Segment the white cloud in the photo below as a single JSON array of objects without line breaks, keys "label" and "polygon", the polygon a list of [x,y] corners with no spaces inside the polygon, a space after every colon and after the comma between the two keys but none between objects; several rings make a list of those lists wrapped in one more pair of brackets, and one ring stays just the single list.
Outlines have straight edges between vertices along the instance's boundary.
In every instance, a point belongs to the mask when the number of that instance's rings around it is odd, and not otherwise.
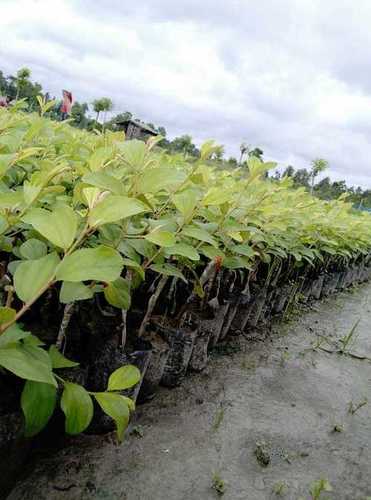
[{"label": "white cloud", "polygon": [[187,0],[180,2],[169,0],[143,0],[137,5],[115,0],[100,2],[88,0],[1,0],[0,69],[11,73],[24,64],[32,69],[34,78],[53,94],[59,96],[62,88],[69,87],[78,100],[87,101],[106,95],[114,100],[116,112],[129,110],[141,118],[166,127],[170,136],[188,132],[198,141],[211,137],[226,145],[228,153],[237,155],[239,143],[244,140],[263,149],[267,157],[300,167],[307,166],[314,157],[324,157],[330,161],[332,178],[345,178],[351,183],[371,187],[371,171],[368,157],[371,117],[371,77],[368,70],[368,48],[371,42],[371,3],[367,0],[343,0],[340,4],[334,0],[292,0],[248,2],[244,0],[214,1]]}]

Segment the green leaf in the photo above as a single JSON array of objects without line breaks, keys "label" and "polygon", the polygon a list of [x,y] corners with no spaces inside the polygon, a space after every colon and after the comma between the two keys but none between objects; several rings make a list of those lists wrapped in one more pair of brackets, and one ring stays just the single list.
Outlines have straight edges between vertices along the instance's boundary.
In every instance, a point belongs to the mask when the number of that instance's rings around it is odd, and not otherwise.
[{"label": "green leaf", "polygon": [[89,223],[92,227],[96,227],[100,225],[114,222],[148,211],[148,207],[146,206],[140,201],[134,198],[109,194],[91,210],[89,218]]},{"label": "green leaf", "polygon": [[147,151],[146,146],[144,142],[136,139],[132,140],[126,141],[120,145],[120,149],[124,156],[125,161],[131,166],[137,169],[139,169],[144,166],[144,163],[146,159]]},{"label": "green leaf", "polygon": [[0,348],[1,348],[9,344],[18,342],[19,340],[24,339],[29,336],[30,336],[30,332],[23,331],[18,325],[14,323],[5,330],[0,336]]},{"label": "green leaf", "polygon": [[21,260],[15,260],[10,262],[9,263],[7,269],[12,276],[14,276],[15,272],[17,268],[23,261]]},{"label": "green leaf", "polygon": [[223,251],[218,248],[208,245],[203,245],[199,248],[199,252],[201,253],[211,260],[217,257],[221,257],[223,260],[225,257],[225,255]]},{"label": "green leaf", "polygon": [[93,416],[93,403],[90,395],[83,387],[77,384],[66,382],[64,388],[61,400],[61,407],[66,417],[65,424],[65,429],[66,433],[73,435],[83,432],[89,425]]},{"label": "green leaf", "polygon": [[191,218],[196,207],[198,203],[199,194],[196,191],[191,189],[187,189],[173,196],[172,200],[175,206],[179,211],[187,222]]},{"label": "green leaf", "polygon": [[51,253],[39,259],[26,261],[19,264],[14,275],[14,282],[15,290],[19,298],[24,302],[28,302],[34,298],[48,282],[52,280],[56,271],[58,265],[60,261],[58,255],[55,253]]},{"label": "green leaf", "polygon": [[88,161],[89,166],[92,171],[96,171],[104,167],[105,163],[111,159],[112,158],[113,150],[112,146],[103,146],[96,149],[91,156]]},{"label": "green leaf", "polygon": [[114,249],[102,245],[95,248],[89,248],[77,250],[70,255],[64,258],[56,273],[56,279],[66,281],[76,282],[94,280],[99,281],[110,282],[116,280],[120,275],[123,267],[121,255]]},{"label": "green leaf", "polygon": [[175,235],[168,231],[164,231],[156,229],[150,233],[146,235],[145,234],[145,239],[161,247],[169,247],[174,245],[176,241]]},{"label": "green leaf", "polygon": [[191,259],[189,260],[198,261],[200,257],[198,253],[195,249],[195,248],[190,245],[182,243],[179,243],[171,247],[166,248],[164,252],[166,256],[179,255]]},{"label": "green leaf", "polygon": [[231,192],[228,190],[224,189],[220,187],[211,187],[206,194],[203,200],[202,199],[202,204],[205,206],[216,205],[222,205],[222,204],[231,200]]},{"label": "green leaf", "polygon": [[125,258],[123,258],[123,265],[127,267],[132,268],[139,274],[142,279],[144,279],[145,275],[144,269],[143,269],[141,265],[133,260]]},{"label": "green leaf", "polygon": [[33,260],[38,259],[44,257],[47,253],[47,245],[43,242],[34,238],[31,238],[23,243],[19,248],[20,256],[24,259]]},{"label": "green leaf", "polygon": [[241,244],[239,245],[233,245],[231,248],[231,250],[235,253],[237,253],[243,255],[247,257],[253,257],[255,256],[255,252],[252,247],[247,244]]},{"label": "green leaf", "polygon": [[15,160],[16,158],[16,154],[14,153],[10,153],[12,154],[0,154],[0,179],[5,174]]},{"label": "green leaf", "polygon": [[122,309],[128,310],[131,304],[130,283],[125,279],[120,277],[113,282],[111,282],[108,286],[104,288],[104,295],[108,303],[115,307]]},{"label": "green leaf", "polygon": [[41,191],[42,191],[43,187],[42,185],[38,185],[28,181],[25,181],[23,185],[23,189],[24,201],[25,201],[27,205],[31,205],[36,198],[37,198]]},{"label": "green leaf", "polygon": [[122,441],[124,434],[125,430],[128,426],[130,415],[129,408],[126,399],[122,396],[118,394],[101,392],[103,393],[94,393],[94,397],[104,412],[112,418],[115,422],[117,430],[117,435],[120,442]]},{"label": "green leaf", "polygon": [[[30,345],[17,345],[11,344],[7,346],[0,348],[0,366],[1,366],[23,379],[38,381],[57,386],[57,384],[53,376],[49,358],[46,352],[42,349],[38,347]],[[48,358],[49,363],[45,360],[44,355]]]},{"label": "green leaf", "polygon": [[166,263],[163,264],[154,264],[150,266],[150,270],[151,269],[160,274],[177,277],[181,279],[186,283],[188,282],[180,270],[176,268],[176,267]]},{"label": "green leaf", "polygon": [[51,345],[49,349],[49,355],[52,365],[53,369],[64,368],[68,368],[72,367],[79,366],[79,363],[70,360],[64,357],[59,351],[55,345]]},{"label": "green leaf", "polygon": [[250,268],[251,264],[251,262],[247,259],[242,257],[236,256],[231,256],[225,258],[222,263],[223,267],[231,269],[246,268]]},{"label": "green leaf", "polygon": [[157,250],[156,246],[151,243],[150,242],[143,239],[131,239],[127,240],[128,245],[129,245],[134,248],[136,252],[137,252],[141,255],[147,258],[151,258],[155,254]]},{"label": "green leaf", "polygon": [[147,169],[144,171],[139,180],[137,188],[140,193],[156,193],[163,190],[173,190],[176,186],[181,184],[186,178],[185,172],[177,170],[173,167],[158,167]]},{"label": "green leaf", "polygon": [[51,212],[47,210],[39,208],[35,208],[29,211],[22,219],[26,223],[30,224],[43,236],[56,246],[66,250],[71,246],[76,234],[77,228],[77,217],[74,211],[68,205],[59,205]]},{"label": "green leaf", "polygon": [[141,376],[140,372],[138,368],[132,365],[125,365],[115,370],[110,376],[108,382],[108,391],[123,390],[130,388],[137,384],[140,380]]},{"label": "green leaf", "polygon": [[123,183],[111,175],[103,171],[98,171],[92,172],[86,174],[82,177],[82,181],[92,186],[97,187],[105,191],[110,191],[114,194],[120,195],[124,194],[124,188]]},{"label": "green leaf", "polygon": [[77,282],[63,281],[60,292],[59,297],[60,302],[65,304],[81,300],[85,300],[90,299],[95,295],[92,289],[81,282]]},{"label": "green leaf", "polygon": [[206,230],[192,226],[187,226],[182,229],[182,234],[188,236],[197,240],[205,242],[210,244],[214,246],[218,246],[216,241]]},{"label": "green leaf", "polygon": [[0,209],[5,209],[14,210],[18,208],[19,208],[19,206],[23,204],[23,196],[21,191],[12,192],[8,191],[10,192],[1,193],[0,196]]},{"label": "green leaf", "polygon": [[21,405],[25,418],[25,437],[31,437],[37,434],[45,427],[53,413],[55,408],[57,392],[56,387],[49,384],[27,380],[24,386],[21,397]]},{"label": "green leaf", "polygon": [[3,324],[7,323],[14,320],[16,315],[16,310],[13,309],[8,307],[0,307],[0,325]]},{"label": "green leaf", "polygon": [[0,215],[0,234],[3,234],[9,226],[7,219],[4,216]]}]

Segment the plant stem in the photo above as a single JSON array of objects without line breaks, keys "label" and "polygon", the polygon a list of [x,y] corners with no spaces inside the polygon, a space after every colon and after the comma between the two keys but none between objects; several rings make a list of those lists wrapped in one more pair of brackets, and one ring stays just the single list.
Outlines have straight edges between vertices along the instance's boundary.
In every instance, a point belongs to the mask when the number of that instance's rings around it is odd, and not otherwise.
[{"label": "plant stem", "polygon": [[[122,322],[121,333],[120,346],[122,350],[125,348],[127,336],[127,309],[122,309]],[[133,275],[133,271],[128,269],[126,273],[126,278],[130,285],[131,284]]]},{"label": "plant stem", "polygon": [[72,302],[65,305],[62,320],[58,334],[56,344],[57,349],[60,351],[64,352],[66,344],[65,337],[66,339],[66,331],[71,319],[75,309],[75,304],[76,303]]},{"label": "plant stem", "polygon": [[147,310],[143,319],[138,333],[138,337],[142,337],[145,332],[146,328],[156,304],[159,297],[162,291],[165,286],[169,276],[163,275],[156,288],[155,292],[151,296],[148,302]]}]

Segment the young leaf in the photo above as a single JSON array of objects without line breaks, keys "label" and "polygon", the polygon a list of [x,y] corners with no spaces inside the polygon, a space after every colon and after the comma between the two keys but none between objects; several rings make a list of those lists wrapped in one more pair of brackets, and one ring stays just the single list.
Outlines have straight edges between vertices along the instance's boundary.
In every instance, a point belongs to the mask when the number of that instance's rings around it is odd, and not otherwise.
[{"label": "young leaf", "polygon": [[77,384],[66,382],[61,399],[61,407],[66,417],[65,424],[65,429],[66,433],[73,435],[83,432],[89,425],[93,416],[93,403],[90,395],[83,387]]},{"label": "young leaf", "polygon": [[203,242],[209,243],[214,246],[216,247],[217,243],[215,239],[205,230],[194,226],[187,226],[182,230],[182,234]]},{"label": "young leaf", "polygon": [[58,265],[60,261],[57,253],[51,253],[39,259],[26,261],[19,264],[14,275],[14,282],[15,290],[18,296],[23,302],[27,302],[34,298],[48,282],[52,280],[56,271]]},{"label": "young leaf", "polygon": [[148,211],[148,207],[138,200],[134,198],[109,194],[91,210],[89,218],[89,224],[93,227],[114,222]]},{"label": "young leaf", "polygon": [[166,263],[162,264],[154,264],[150,266],[151,269],[160,274],[177,277],[181,279],[186,283],[188,282],[180,270],[176,268],[176,267]]},{"label": "young leaf", "polygon": [[111,175],[103,171],[98,171],[94,172],[90,172],[86,174],[82,177],[82,181],[93,186],[101,189],[104,191],[111,191],[113,194],[120,195],[124,194],[124,187],[123,183]]},{"label": "young leaf", "polygon": [[1,366],[23,379],[38,381],[57,386],[57,384],[51,370],[51,365],[46,362],[43,356],[39,351],[41,351],[48,357],[46,352],[41,349],[41,348],[29,345],[20,345],[8,344],[10,345],[0,348],[0,366]]},{"label": "young leaf", "polygon": [[145,273],[141,265],[138,263],[130,259],[124,258],[123,259],[123,265],[129,268],[133,268],[139,275],[143,280],[145,277]]},{"label": "young leaf", "polygon": [[158,191],[167,190],[181,184],[186,177],[185,172],[178,170],[173,167],[158,167],[154,168],[146,169],[141,176],[138,183],[138,192],[143,193],[157,193]]},{"label": "young leaf", "polygon": [[108,415],[114,420],[116,424],[118,440],[121,442],[123,438],[124,432],[128,425],[130,414],[128,405],[126,399],[122,396],[118,394],[110,393],[104,393],[94,393],[94,397],[104,412]]},{"label": "young leaf", "polygon": [[255,252],[252,247],[247,244],[241,244],[239,245],[233,245],[231,248],[231,250],[235,253],[237,253],[243,255],[247,257],[253,257],[255,256]]},{"label": "young leaf", "polygon": [[61,288],[60,292],[59,297],[60,302],[65,304],[81,300],[85,300],[90,299],[95,295],[92,289],[81,282],[76,282],[64,281]]},{"label": "young leaf", "polygon": [[110,376],[108,382],[108,386],[107,390],[109,391],[122,390],[130,388],[137,384],[140,380],[141,376],[140,372],[138,368],[132,365],[125,365],[115,370]]},{"label": "young leaf", "polygon": [[119,277],[118,279],[110,283],[104,289],[104,295],[108,303],[115,307],[122,309],[129,310],[131,303],[130,284],[125,278]]},{"label": "young leaf", "polygon": [[0,154],[0,178],[2,177],[11,166],[12,164],[16,159],[16,155],[15,153],[11,153],[9,154]]},{"label": "young leaf", "polygon": [[236,256],[232,256],[230,257],[226,257],[223,261],[223,267],[230,269],[246,268],[250,268],[251,264],[251,262],[247,259],[243,257]]},{"label": "young leaf", "polygon": [[19,251],[20,255],[23,259],[31,260],[35,260],[44,257],[47,253],[47,245],[43,242],[34,238],[30,238],[32,239],[27,240],[19,247]]},{"label": "young leaf", "polygon": [[202,245],[199,249],[200,253],[201,253],[211,260],[217,257],[222,257],[220,258],[225,259],[225,255],[223,251],[218,248],[213,247],[215,246],[206,245]]},{"label": "young leaf", "polygon": [[136,139],[130,141],[126,141],[120,145],[120,149],[124,156],[125,161],[131,166],[135,168],[140,169],[144,164],[147,154],[147,150],[146,146],[144,142]]},{"label": "young leaf", "polygon": [[19,340],[24,339],[29,336],[30,336],[30,332],[23,331],[16,323],[14,323],[6,329],[0,336],[0,348],[1,348],[9,344],[18,342]]},{"label": "young leaf", "polygon": [[230,201],[231,197],[231,192],[228,190],[224,189],[220,187],[211,187],[206,194],[203,200],[202,199],[202,204],[205,206],[216,205],[221,205],[226,202]]},{"label": "young leaf", "polygon": [[45,427],[53,413],[55,408],[57,391],[55,387],[49,384],[27,380],[24,386],[21,397],[21,405],[25,418],[25,437],[31,437],[37,434]]},{"label": "young leaf", "polygon": [[197,205],[198,201],[198,194],[195,190],[187,189],[173,196],[172,200],[175,206],[179,211],[187,222],[191,218],[194,211]]},{"label": "young leaf", "polygon": [[79,363],[70,360],[64,357],[58,350],[55,345],[51,345],[49,349],[49,355],[52,365],[53,369],[64,368],[68,368],[72,367],[79,366]]},{"label": "young leaf", "polygon": [[176,245],[166,248],[164,253],[167,256],[175,255],[179,255],[187,258],[194,261],[198,261],[200,257],[197,251],[190,245],[182,243],[181,243],[176,244]]},{"label": "young leaf", "polygon": [[13,321],[16,315],[16,310],[13,309],[9,307],[0,307],[0,325],[3,324]]},{"label": "young leaf", "polygon": [[174,245],[176,241],[174,234],[168,231],[164,231],[156,229],[150,233],[145,236],[145,239],[161,247],[170,247]]},{"label": "young leaf", "polygon": [[70,255],[65,257],[58,269],[56,275],[57,280],[76,282],[87,281],[92,280],[108,282],[116,280],[120,275],[123,267],[121,255],[114,249],[102,245],[95,248],[86,248],[77,250]]},{"label": "young leaf", "polygon": [[30,224],[43,236],[56,246],[67,250],[71,245],[75,237],[77,229],[77,217],[74,211],[68,205],[62,205],[57,207],[51,212],[45,209],[37,208],[31,210],[21,219],[26,223]]}]

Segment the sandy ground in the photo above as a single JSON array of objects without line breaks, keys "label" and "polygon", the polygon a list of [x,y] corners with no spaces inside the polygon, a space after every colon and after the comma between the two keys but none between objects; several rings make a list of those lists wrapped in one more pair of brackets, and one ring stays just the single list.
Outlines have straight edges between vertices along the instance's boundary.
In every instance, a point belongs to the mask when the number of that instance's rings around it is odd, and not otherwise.
[{"label": "sandy ground", "polygon": [[[364,500],[371,495],[371,362],[311,349],[320,334],[337,339],[348,333],[360,318],[356,333],[360,334],[351,351],[360,355],[371,356],[371,287],[370,283],[351,293],[347,292],[317,305],[315,310],[302,314],[300,319],[276,327],[271,339],[264,342],[250,342],[245,339],[234,340],[232,346],[237,353],[214,356],[206,372],[189,376],[181,387],[172,390],[162,389],[153,402],[139,407],[133,425],[139,426],[142,436],[130,434],[123,445],[117,447],[109,437],[83,437],[70,443],[53,456],[38,456],[8,500],[32,499],[47,500],[59,499],[205,500],[218,498],[218,493],[211,487],[215,473],[224,481],[225,492],[222,500],[310,499],[309,489],[313,481],[326,478],[334,490],[319,497],[340,500]],[[269,462],[265,468],[257,459],[255,452],[258,443],[263,441]],[[353,414],[349,412],[350,402],[355,407],[366,399],[370,401]],[[281,493],[272,491],[281,484]],[[335,425],[341,432],[334,432]]]}]

